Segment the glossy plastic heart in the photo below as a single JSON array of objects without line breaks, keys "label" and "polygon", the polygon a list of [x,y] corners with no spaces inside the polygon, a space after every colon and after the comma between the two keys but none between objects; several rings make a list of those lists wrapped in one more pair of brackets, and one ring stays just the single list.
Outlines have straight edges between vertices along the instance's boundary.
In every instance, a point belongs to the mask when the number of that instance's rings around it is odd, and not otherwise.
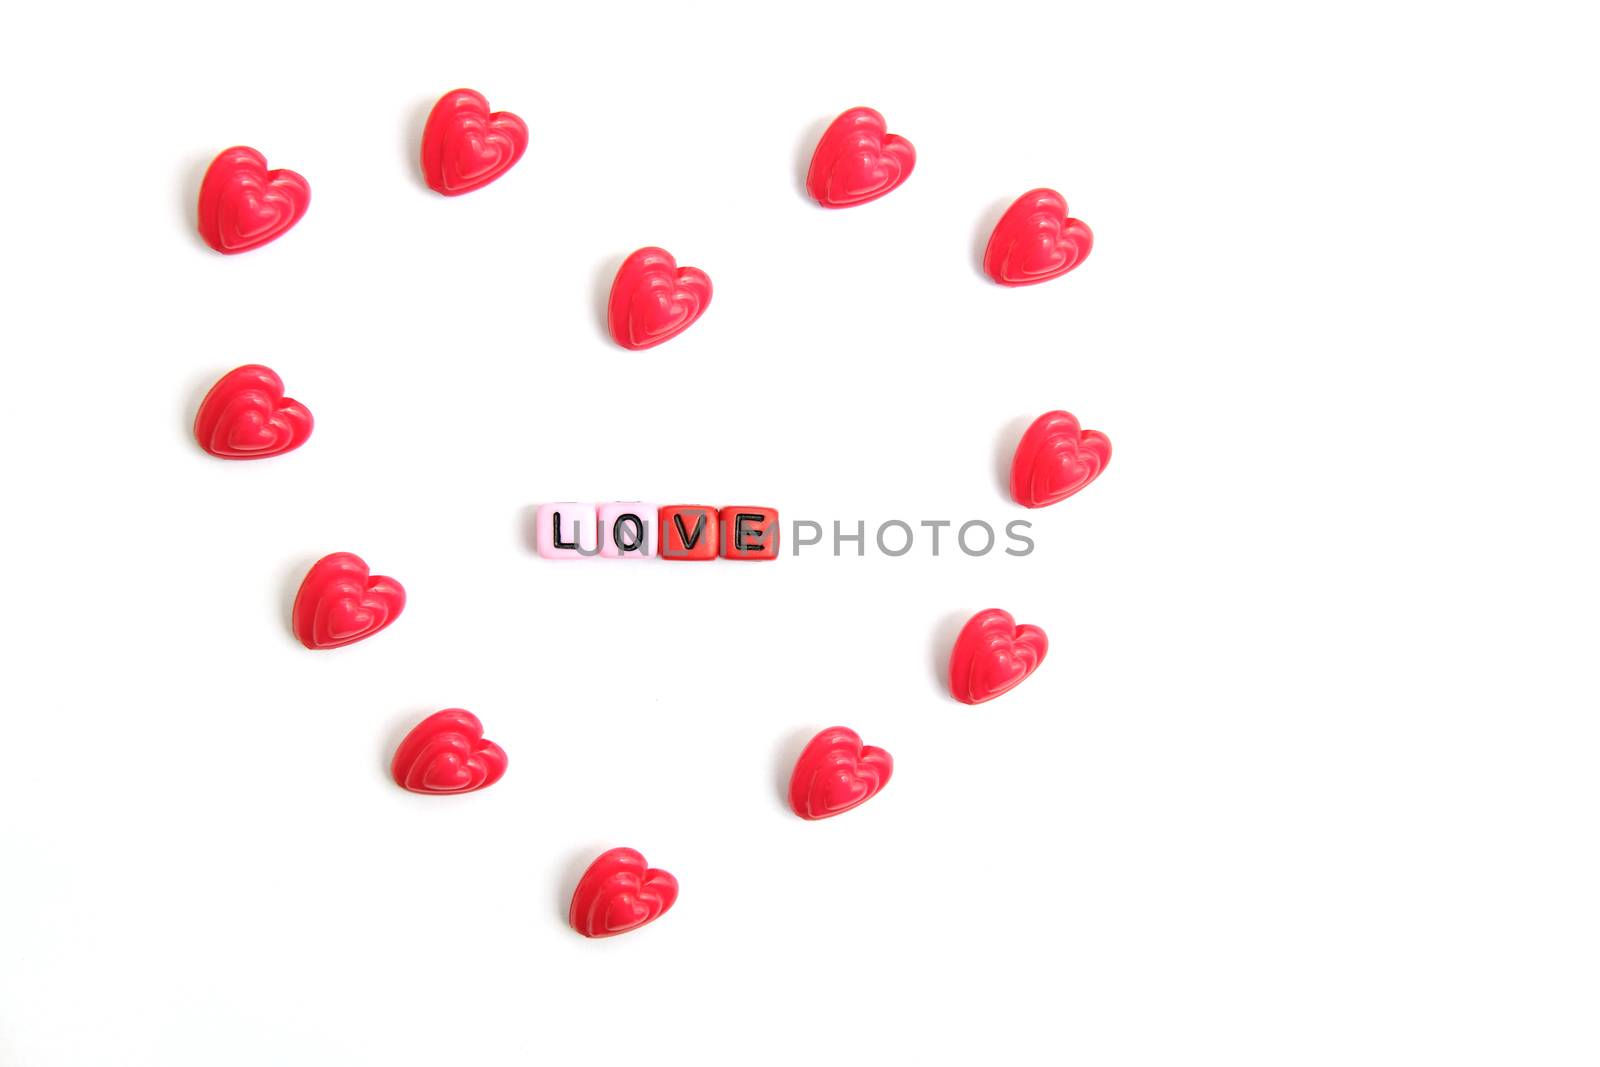
[{"label": "glossy plastic heart", "polygon": [[211,163],[201,183],[198,206],[198,231],[208,246],[224,254],[235,254],[257,248],[280,237],[299,221],[309,207],[310,189],[306,180],[295,172],[282,169],[268,171],[265,157],[251,147],[237,146],[222,151]]},{"label": "glossy plastic heart", "polygon": [[856,732],[844,727],[833,727],[819,733],[809,742],[797,761],[790,780],[789,799],[792,810],[803,819],[814,820],[830,817],[852,809],[874,796],[889,781],[894,764],[889,753],[881,748],[865,746]]},{"label": "glossy plastic heart", "polygon": [[1066,200],[1056,191],[1041,188],[1029,191],[1011,205],[996,225],[986,248],[983,264],[985,272],[998,284],[1013,287],[1036,284],[1064,275],[1079,266],[1092,250],[1093,237],[1089,227],[1080,220],[1068,217]]},{"label": "glossy plastic heart", "polygon": [[649,868],[643,856],[632,848],[614,848],[600,855],[583,874],[573,896],[569,913],[569,923],[577,932],[591,938],[608,937],[634,930],[658,918],[673,906],[678,894],[678,883],[672,875],[662,870]]},{"label": "glossy plastic heart", "polygon": [[279,455],[299,447],[309,436],[313,428],[312,414],[299,402],[285,397],[282,381],[274,371],[262,365],[246,365],[229,372],[214,384],[200,404],[194,426],[196,440],[204,450],[214,456],[229,459],[256,459]]},{"label": "glossy plastic heart", "polygon": [[1056,503],[1078,492],[1096,479],[1109,463],[1111,452],[1110,440],[1099,431],[1081,429],[1077,418],[1066,411],[1052,411],[1038,417],[1024,434],[1013,457],[1010,479],[1010,491],[1014,500],[1025,507],[1036,508]]},{"label": "glossy plastic heart", "polygon": [[975,615],[965,624],[956,641],[950,661],[949,684],[952,697],[965,704],[982,703],[1004,694],[1027,678],[1044,659],[1049,645],[1045,633],[1034,625],[1015,625],[1012,615],[1000,609],[988,609]]},{"label": "glossy plastic heart", "polygon": [[637,250],[626,259],[615,277],[608,301],[608,324],[612,338],[624,348],[639,350],[663,343],[687,329],[708,307],[712,294],[711,281],[705,273],[693,267],[678,268],[673,255],[660,248],[648,247]]},{"label": "glossy plastic heart", "polygon": [[527,127],[517,115],[504,111],[491,113],[486,98],[472,89],[459,89],[444,95],[431,110],[424,129],[421,150],[421,165],[428,186],[444,196],[457,196],[488,185],[509,170],[524,155],[529,137]]},{"label": "glossy plastic heart", "polygon": [[483,726],[476,716],[464,709],[446,709],[429,716],[413,728],[398,747],[391,766],[391,774],[396,783],[413,792],[434,794],[471,792],[492,785],[505,773],[508,757],[498,744],[483,739]]},{"label": "glossy plastic heart", "polygon": [[829,125],[815,149],[807,174],[807,191],[821,205],[828,208],[845,208],[869,202],[894,190],[911,175],[916,159],[914,146],[902,137],[887,132],[884,117],[872,108],[858,107],[844,112]]},{"label": "glossy plastic heart", "polygon": [[405,605],[405,591],[398,581],[384,576],[371,576],[364,561],[353,553],[339,552],[328,555],[314,564],[301,584],[292,609],[292,629],[305,648],[316,650],[337,648],[369,637],[388,626],[399,616]]}]

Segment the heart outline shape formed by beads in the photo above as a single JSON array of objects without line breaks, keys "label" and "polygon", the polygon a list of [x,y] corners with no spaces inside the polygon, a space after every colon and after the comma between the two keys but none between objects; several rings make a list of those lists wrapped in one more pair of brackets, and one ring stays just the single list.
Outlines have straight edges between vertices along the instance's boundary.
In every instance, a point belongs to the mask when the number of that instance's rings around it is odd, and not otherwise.
[{"label": "heart outline shape formed by beads", "polygon": [[845,727],[832,727],[814,735],[797,760],[789,783],[789,803],[796,815],[806,820],[817,820],[834,816],[858,806],[877,794],[890,779],[893,768],[892,756],[882,748],[864,745],[856,732]]},{"label": "heart outline shape formed by beads", "polygon": [[398,581],[384,576],[371,576],[367,564],[353,553],[337,552],[324,557],[312,566],[300,586],[292,610],[292,629],[305,648],[316,650],[337,648],[365,639],[387,627],[399,616],[406,603],[405,591]]},{"label": "heart outline shape formed by beads", "polygon": [[268,170],[264,155],[248,146],[236,146],[219,153],[209,165],[201,183],[197,212],[197,228],[205,243],[219,253],[232,255],[260,247],[282,236],[304,216],[310,202],[310,185],[301,175],[287,169]]},{"label": "heart outline shape formed by beads", "polygon": [[978,704],[1003,695],[1027,678],[1042,662],[1048,650],[1048,640],[1043,630],[1033,625],[1017,625],[1009,612],[996,608],[977,613],[963,626],[952,651],[949,672],[949,687],[953,698],[965,704]]},{"label": "heart outline shape formed by beads", "polygon": [[656,247],[644,247],[629,255],[617,272],[608,299],[608,327],[613,340],[624,348],[642,350],[662,343],[681,333],[696,321],[709,305],[712,295],[711,281],[704,272],[692,267],[679,268],[670,252]]},{"label": "heart outline shape formed by beads", "polygon": [[427,186],[443,196],[458,196],[482,187],[498,179],[520,160],[528,145],[528,128],[520,117],[508,111],[491,112],[486,97],[472,89],[458,89],[444,95],[432,108],[425,124],[421,148],[421,164]]},{"label": "heart outline shape formed by beads", "polygon": [[397,748],[391,764],[391,775],[397,784],[412,792],[432,794],[464,793],[486,788],[499,780],[507,769],[507,755],[498,744],[484,739],[481,721],[469,711],[451,708],[434,713],[412,728]]},{"label": "heart outline shape formed by beads", "polygon": [[1111,457],[1111,445],[1106,435],[1094,430],[1082,430],[1076,416],[1058,409],[1039,416],[1026,430],[1013,456],[1010,478],[1010,492],[1015,502],[1029,508],[1038,508],[1057,503],[1077,493],[1096,479],[1108,465]]},{"label": "heart outline shape formed by beads", "polygon": [[195,438],[205,452],[220,458],[242,460],[266,458],[292,451],[304,443],[314,429],[311,413],[298,401],[285,397],[282,379],[270,368],[260,365],[245,365],[228,372],[211,387],[198,408],[193,430]]},{"label": "heart outline shape formed by beads", "polygon": [[884,117],[873,108],[857,107],[842,113],[829,125],[816,146],[807,172],[806,187],[809,194],[823,207],[835,209],[857,206],[884,196],[902,184],[912,173],[916,160],[915,150],[911,143],[899,135],[888,133]]},{"label": "heart outline shape formed by beads", "polygon": [[1080,220],[1068,216],[1066,199],[1053,190],[1042,188],[1029,191],[1014,201],[995,226],[985,249],[983,267],[990,278],[1001,285],[1015,287],[1037,284],[1069,273],[1087,258],[1093,246],[1093,236],[1088,226]]},{"label": "heart outline shape formed by beads", "polygon": [[632,848],[621,847],[611,849],[597,857],[584,872],[574,892],[569,911],[569,923],[578,933],[591,938],[610,937],[639,928],[658,918],[673,906],[678,894],[678,881],[667,871],[649,868],[642,854]]}]

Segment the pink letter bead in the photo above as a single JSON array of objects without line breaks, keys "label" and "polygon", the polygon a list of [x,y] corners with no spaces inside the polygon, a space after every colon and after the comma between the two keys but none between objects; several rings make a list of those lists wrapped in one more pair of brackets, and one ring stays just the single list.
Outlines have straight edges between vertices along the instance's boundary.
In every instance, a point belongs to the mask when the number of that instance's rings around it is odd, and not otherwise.
[{"label": "pink letter bead", "polygon": [[656,556],[657,547],[657,505],[637,502],[613,502],[600,505],[598,509],[598,531],[600,539],[600,555],[605,558],[643,558]]},{"label": "pink letter bead", "polygon": [[591,558],[597,554],[597,537],[596,510],[594,505],[570,502],[540,504],[536,516],[536,549],[541,557],[554,559]]}]

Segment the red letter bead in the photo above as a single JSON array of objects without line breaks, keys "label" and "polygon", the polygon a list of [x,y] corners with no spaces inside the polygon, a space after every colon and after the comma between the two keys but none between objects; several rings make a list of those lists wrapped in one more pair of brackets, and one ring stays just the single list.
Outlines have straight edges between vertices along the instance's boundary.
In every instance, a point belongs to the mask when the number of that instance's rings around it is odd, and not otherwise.
[{"label": "red letter bead", "polygon": [[776,558],[778,551],[778,514],[775,509],[746,506],[721,508],[719,515],[721,554],[723,558],[734,560],[770,560]]},{"label": "red letter bead", "polygon": [[658,517],[660,554],[661,559],[702,561],[715,559],[718,554],[718,514],[716,508],[694,505],[671,505],[660,508]]}]

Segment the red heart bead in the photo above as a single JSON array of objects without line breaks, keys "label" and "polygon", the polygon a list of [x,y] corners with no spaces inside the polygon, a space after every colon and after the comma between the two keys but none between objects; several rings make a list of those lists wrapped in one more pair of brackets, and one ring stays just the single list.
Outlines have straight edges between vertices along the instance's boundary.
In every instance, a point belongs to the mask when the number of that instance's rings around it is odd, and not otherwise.
[{"label": "red heart bead", "polygon": [[600,855],[584,872],[573,895],[569,915],[569,923],[579,933],[592,938],[614,936],[637,928],[653,921],[672,907],[678,895],[678,881],[666,871],[649,868],[643,856],[632,848],[614,848]]},{"label": "red heart bead", "polygon": [[522,157],[528,142],[528,128],[517,115],[504,111],[491,113],[486,98],[471,89],[459,89],[444,95],[431,110],[424,129],[421,152],[421,163],[427,185],[442,195],[457,196],[489,184],[507,171]]},{"label": "red heart bead", "polygon": [[229,372],[216,382],[201,402],[194,425],[194,434],[201,447],[212,455],[229,459],[265,458],[297,449],[309,436],[314,425],[310,412],[299,402],[285,397],[282,381],[274,371],[262,365],[246,365]]},{"label": "red heart bead", "polygon": [[1043,507],[1063,500],[1087,486],[1106,468],[1111,457],[1111,446],[1108,438],[1098,431],[1081,429],[1076,417],[1066,411],[1051,411],[1042,415],[1031,424],[1021,439],[1013,458],[1010,481],[1011,495],[1017,503],[1030,508]]},{"label": "red heart bead", "polygon": [[961,630],[952,652],[949,676],[950,690],[955,699],[966,704],[982,703],[1004,694],[1029,676],[1044,659],[1048,646],[1046,634],[1034,625],[1017,626],[1010,614],[1000,609],[988,609],[973,616]]},{"label": "red heart bead", "polygon": [[224,254],[236,254],[264,245],[282,235],[302,218],[310,202],[310,186],[301,175],[289,170],[268,170],[264,156],[250,147],[238,146],[222,151],[209,166],[201,184],[198,207],[198,230],[204,241],[213,249]]},{"label": "red heart bead", "polygon": [[796,815],[809,820],[827,818],[849,810],[874,796],[890,779],[894,763],[889,753],[881,748],[865,746],[856,732],[844,727],[833,727],[819,733],[809,742],[797,761],[790,781],[789,800]]},{"label": "red heart bead", "polygon": [[396,580],[382,576],[370,576],[368,566],[360,557],[348,552],[338,552],[326,556],[313,565],[300,586],[292,610],[292,624],[295,635],[307,649],[331,649],[362,640],[385,628],[399,616],[405,605],[405,590]]},{"label": "red heart bead", "polygon": [[483,739],[483,726],[476,716],[464,709],[446,709],[424,719],[409,732],[396,751],[391,768],[395,782],[410,791],[421,793],[461,793],[485,788],[499,780],[507,767],[507,756],[498,744]]},{"label": "red heart bead", "polygon": [[872,108],[858,107],[844,112],[829,125],[815,149],[807,174],[807,191],[818,203],[827,208],[843,208],[865,203],[883,196],[895,189],[910,176],[916,161],[914,146],[902,137],[887,133],[884,117]]},{"label": "red heart bead", "polygon": [[1058,193],[1049,189],[1035,189],[1023,195],[1010,206],[995,227],[985,251],[983,269],[997,283],[1012,287],[1035,284],[1066,274],[1078,266],[1090,253],[1094,241],[1089,227],[1080,220],[1068,217],[1066,200]]},{"label": "red heart bead", "polygon": [[622,347],[635,350],[646,349],[670,339],[689,327],[708,307],[712,294],[711,281],[705,273],[693,267],[678,268],[673,255],[660,248],[648,247],[637,250],[624,261],[614,280],[608,303],[608,320],[611,336]]}]

